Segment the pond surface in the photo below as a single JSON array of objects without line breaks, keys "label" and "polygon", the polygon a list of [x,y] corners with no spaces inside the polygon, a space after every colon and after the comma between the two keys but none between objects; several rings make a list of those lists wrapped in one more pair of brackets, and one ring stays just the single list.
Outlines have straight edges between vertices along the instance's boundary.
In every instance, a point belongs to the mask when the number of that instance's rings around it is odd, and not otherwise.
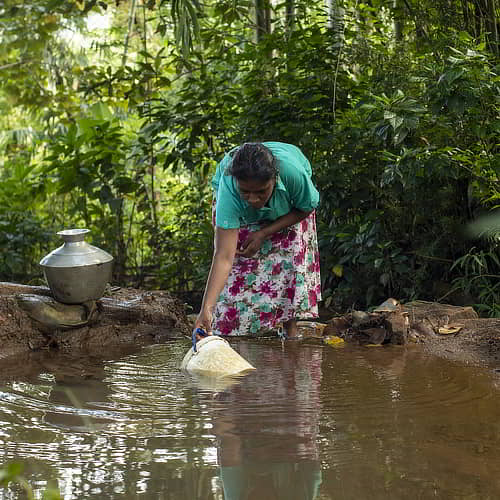
[{"label": "pond surface", "polygon": [[[47,484],[57,484],[64,499],[142,499],[146,500],[273,499],[299,500],[318,499],[500,499],[500,392],[498,374],[432,357],[415,347],[343,348],[266,340],[237,340],[231,345],[257,367],[257,371],[228,385],[191,377],[177,369],[190,342],[181,340],[114,355],[108,360],[35,353],[13,364],[0,359],[0,464],[15,461],[24,463],[24,474],[40,499]],[[23,498],[15,487],[0,490],[1,500]]]}]

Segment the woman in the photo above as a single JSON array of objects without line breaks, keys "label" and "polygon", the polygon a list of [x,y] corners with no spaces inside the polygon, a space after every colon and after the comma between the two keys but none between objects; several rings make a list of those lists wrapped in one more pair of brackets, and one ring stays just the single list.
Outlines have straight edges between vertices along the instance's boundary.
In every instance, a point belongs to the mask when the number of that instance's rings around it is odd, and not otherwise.
[{"label": "woman", "polygon": [[215,197],[214,203],[215,249],[200,312],[195,323],[195,328],[200,327],[208,333],[223,335],[253,335],[278,328],[282,325],[287,338],[298,338],[297,317],[314,318],[318,316],[317,302],[321,299],[318,249],[315,218],[315,210],[319,201],[319,193],[311,181],[311,165],[299,148],[290,144],[275,142],[247,143],[234,149],[223,158],[212,181]]}]

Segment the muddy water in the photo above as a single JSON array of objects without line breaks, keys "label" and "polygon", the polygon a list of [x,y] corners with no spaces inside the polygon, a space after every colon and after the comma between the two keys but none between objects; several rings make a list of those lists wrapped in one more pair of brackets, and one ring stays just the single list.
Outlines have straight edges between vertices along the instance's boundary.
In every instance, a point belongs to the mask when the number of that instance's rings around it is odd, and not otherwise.
[{"label": "muddy water", "polygon": [[[0,360],[0,464],[15,460],[24,464],[24,473],[39,499],[48,484],[57,484],[64,499],[260,499],[482,499],[500,499],[500,391],[498,374],[426,356],[416,348],[340,348],[290,343],[283,348],[278,341],[239,341],[232,345],[258,368],[256,372],[227,385],[188,376],[176,369],[189,345],[185,340],[148,347],[133,353],[110,353],[107,360],[82,357],[75,359],[39,353],[13,363]],[[17,488],[0,489],[0,499],[23,498]]]}]

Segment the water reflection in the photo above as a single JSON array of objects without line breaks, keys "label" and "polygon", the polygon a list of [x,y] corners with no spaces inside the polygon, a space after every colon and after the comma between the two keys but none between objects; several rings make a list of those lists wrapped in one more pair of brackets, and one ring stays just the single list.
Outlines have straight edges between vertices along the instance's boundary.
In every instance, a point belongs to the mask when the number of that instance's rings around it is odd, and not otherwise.
[{"label": "water reflection", "polygon": [[[230,384],[193,378],[179,371],[178,364],[188,346],[183,343],[154,347],[110,361],[95,358],[55,356],[48,354],[32,355],[16,368],[4,363],[4,380],[0,384],[0,463],[11,460],[24,461],[29,482],[41,493],[49,480],[56,481],[65,499],[135,498],[188,500],[285,499],[313,500],[318,497],[321,481],[318,442],[322,349],[288,345],[284,351],[278,342],[263,345],[242,341],[235,347],[258,368],[256,372]],[[13,489],[9,495],[0,490],[0,499],[17,498]]]},{"label": "water reflection", "polygon": [[[319,461],[318,437],[320,406],[321,367],[321,351],[291,344],[282,349],[279,345],[266,350],[263,357],[259,359],[257,371],[238,383],[214,395],[214,423],[213,428],[217,441],[220,475],[226,500],[264,499],[289,500],[313,500],[317,498],[321,482],[321,469]],[[248,359],[256,359],[250,344],[240,346],[240,353]],[[276,374],[276,367],[281,368]]]},{"label": "water reflection", "polygon": [[[65,499],[176,499],[222,499],[221,487],[213,481],[216,471],[216,452],[208,416],[177,366],[182,354],[188,348],[182,343],[160,346],[158,350],[113,353],[118,359],[76,357],[46,353],[31,354],[24,359],[2,360],[0,387],[0,464],[11,461],[22,462],[25,466],[25,474],[39,497],[49,481],[57,484]],[[0,488],[0,500],[19,499],[19,488],[12,487],[7,491]]]},{"label": "water reflection", "polygon": [[492,377],[483,370],[465,366],[427,355],[419,350],[395,348],[355,349],[350,355],[330,357],[335,366],[324,366],[324,383],[326,387],[336,387],[328,399],[323,398],[322,419],[322,453],[329,465],[329,471],[323,473],[328,492],[341,491],[341,498],[365,498],[368,491],[372,499],[403,499],[407,497],[448,499],[453,498],[481,499],[500,498],[500,461],[497,452],[500,437],[498,419],[500,408]]},{"label": "water reflection", "polygon": [[[498,375],[428,356],[416,349],[346,347],[340,350],[318,345],[281,344],[276,341],[234,341],[234,347],[255,366],[257,371],[229,384],[193,378],[177,369],[189,345],[188,339],[131,352],[109,353],[109,358],[68,357],[41,352],[10,362],[0,359],[0,464],[14,460],[26,464],[26,476],[39,498],[48,481],[57,482],[65,500],[161,500],[300,499],[335,500],[430,498],[500,499],[500,415]],[[0,500],[16,500],[22,497],[14,487],[7,491],[0,488]]]}]

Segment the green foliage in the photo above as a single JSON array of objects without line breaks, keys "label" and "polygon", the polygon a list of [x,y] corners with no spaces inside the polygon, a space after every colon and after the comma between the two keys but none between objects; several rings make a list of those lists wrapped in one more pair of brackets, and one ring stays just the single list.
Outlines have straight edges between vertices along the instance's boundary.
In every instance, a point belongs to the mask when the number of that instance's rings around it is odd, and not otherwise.
[{"label": "green foliage", "polygon": [[453,287],[452,291],[458,290],[477,298],[477,303],[474,305],[478,311],[484,315],[495,317],[500,317],[500,261],[496,249],[488,251],[472,248],[467,254],[461,257],[454,262],[452,269],[456,268],[459,274],[453,281]]},{"label": "green foliage", "polygon": [[[484,314],[498,314],[492,257],[497,241],[482,239],[475,251],[460,229],[478,215],[498,205],[500,78],[492,39],[480,28],[488,25],[484,12],[461,11],[465,3],[427,2],[344,2],[328,26],[324,2],[295,1],[295,23],[284,16],[284,4],[273,6],[272,30],[254,39],[254,2],[147,1],[136,8],[134,20],[126,3],[114,10],[115,2],[55,2],[40,0],[26,14],[35,28],[31,46],[20,39],[24,29],[15,3],[8,2],[0,13],[13,27],[0,65],[9,65],[0,101],[6,111],[16,104],[41,110],[33,115],[34,127],[21,111],[8,125],[1,146],[0,224],[6,229],[1,241],[9,251],[0,264],[5,279],[19,279],[48,241],[48,233],[63,225],[84,225],[93,231],[94,242],[114,253],[117,263],[116,281],[177,291],[202,290],[210,264],[212,248],[210,177],[226,149],[245,141],[274,139],[298,144],[310,158],[321,195],[318,220],[324,294],[332,308],[369,307],[392,295],[403,301],[416,298],[433,299],[432,283],[441,279],[464,289],[468,279]],[[97,52],[71,53],[58,38],[54,20],[67,27],[83,26],[82,7],[113,10],[114,26],[109,38],[92,42]],[[47,63],[36,66],[38,93],[24,83],[25,62],[32,56]],[[488,273],[468,266],[472,254],[488,263]],[[472,24],[469,14],[482,21]]]},{"label": "green foliage", "polygon": [[8,112],[15,106],[50,108],[51,100],[58,101],[57,92],[70,88],[75,80],[67,60],[71,53],[57,35],[62,26],[69,29],[82,26],[87,10],[79,8],[85,4],[91,8],[99,9],[100,2],[86,2],[50,0],[35,0],[21,3],[17,0],[3,0],[0,6],[0,37],[2,41],[2,49],[0,53],[0,69],[2,76],[2,90],[0,98],[0,109]]},{"label": "green foliage", "polygon": [[39,175],[38,168],[31,160],[33,149],[33,142],[37,142],[32,130],[20,129],[4,135],[3,149],[5,153],[5,160],[0,175],[0,249],[0,280],[9,280],[17,282],[27,281],[32,282],[39,274],[38,262],[51,238],[51,224],[37,213],[38,202],[40,195],[44,190],[43,182]]},{"label": "green foliage", "polygon": [[[189,52],[193,47],[193,37],[199,36],[199,30],[197,10],[199,8],[199,4],[197,0],[171,0],[171,15],[174,22],[174,29],[176,42],[181,49],[184,56],[187,56]],[[160,5],[168,3],[163,0]]]},{"label": "green foliage", "polygon": [[367,111],[367,120],[371,130],[371,134],[385,147],[392,146],[397,147],[401,145],[408,135],[415,131],[418,127],[420,117],[423,116],[426,110],[420,105],[416,99],[405,96],[402,90],[397,89],[393,96],[387,97],[384,93],[380,96],[372,95],[373,101],[361,105],[361,111]]},{"label": "green foliage", "polygon": [[2,251],[0,255],[0,280],[19,282],[31,281],[40,274],[38,263],[53,236],[49,227],[37,215],[30,212],[9,210],[0,213],[0,247]]},{"label": "green foliage", "polygon": [[466,234],[471,238],[485,238],[493,245],[500,241],[500,212],[498,209],[488,213],[484,214],[480,216],[473,222],[468,225],[466,229]]},{"label": "green foliage", "polygon": [[75,226],[82,225],[91,230],[95,241],[105,248],[112,249],[115,259],[115,271],[120,279],[127,259],[124,226],[127,216],[125,202],[126,197],[133,198],[140,191],[141,185],[137,180],[137,173],[132,170],[126,159],[128,146],[127,139],[119,119],[115,117],[105,104],[98,102],[66,129],[53,136],[47,146],[48,150],[43,171],[46,181],[52,185],[53,195],[67,199],[67,206],[63,212],[55,215],[61,225],[70,223]]},{"label": "green foliage", "polygon": [[182,292],[197,290],[202,290],[209,271],[209,266],[213,249],[213,231],[210,214],[209,193],[205,192],[205,197],[200,200],[200,184],[196,182],[196,177],[192,176],[193,182],[185,183],[175,186],[172,180],[164,185],[165,194],[162,204],[175,206],[175,212],[169,217],[165,217],[158,232],[153,234],[155,251],[151,258],[150,268],[154,269],[154,281],[159,287]]},{"label": "green foliage", "polygon": [[[377,86],[382,92],[378,95],[364,93],[348,111],[337,114],[337,150],[334,154],[335,168],[328,165],[318,171],[324,197],[331,198],[320,208],[328,224],[321,226],[323,254],[327,273],[324,277],[326,294],[334,304],[336,291],[341,292],[341,304],[360,302],[367,289],[365,305],[375,304],[389,294],[405,300],[417,297],[433,299],[428,283],[441,279],[454,280],[457,267],[443,268],[444,261],[452,263],[468,252],[468,244],[459,228],[474,215],[475,207],[485,200],[496,200],[498,172],[495,135],[498,124],[498,105],[490,106],[498,89],[498,77],[485,54],[473,50],[466,53],[453,49],[448,60],[433,65],[429,59],[424,64],[408,66],[406,90],[419,97],[407,97],[402,89],[387,95],[382,82],[390,83],[397,68],[391,66],[392,58],[388,57],[385,80],[378,76]],[[482,296],[491,313],[494,297],[490,292]],[[451,95],[459,95],[468,105],[457,108]],[[342,277],[331,269],[342,269]]]},{"label": "green foliage", "polygon": [[[29,500],[34,500],[35,496],[32,488],[22,474],[24,469],[23,464],[16,462],[12,462],[0,467],[0,486],[5,488],[12,484],[17,484],[23,490],[25,497]],[[62,500],[62,496],[57,488],[48,488],[43,492],[42,500]]]}]

